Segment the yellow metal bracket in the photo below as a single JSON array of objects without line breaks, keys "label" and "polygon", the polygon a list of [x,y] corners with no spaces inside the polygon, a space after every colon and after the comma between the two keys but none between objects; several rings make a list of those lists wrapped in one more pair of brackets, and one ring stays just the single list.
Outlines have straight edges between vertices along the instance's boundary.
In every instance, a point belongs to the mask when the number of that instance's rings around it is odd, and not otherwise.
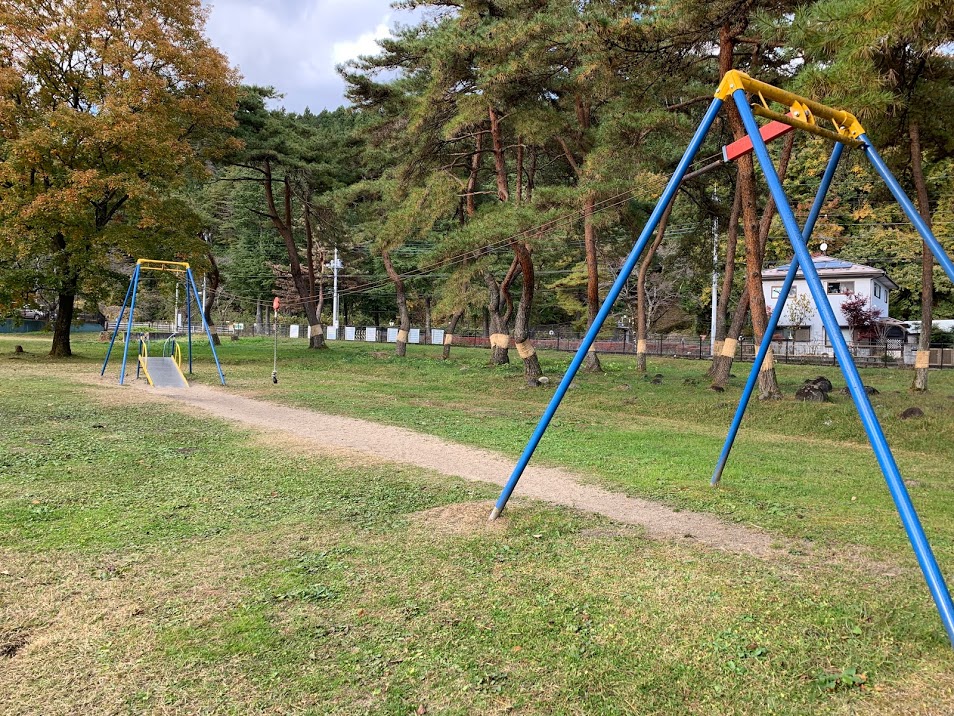
[{"label": "yellow metal bracket", "polygon": [[144,270],[167,271],[175,273],[181,273],[190,269],[190,264],[186,262],[182,262],[155,260],[145,259],[139,258],[136,263]]},{"label": "yellow metal bracket", "polygon": [[[864,128],[853,114],[844,110],[832,108],[752,78],[739,70],[731,70],[725,74],[714,96],[724,101],[739,89],[758,97],[760,102],[752,106],[753,114],[769,119],[774,120],[825,138],[843,143],[851,147],[859,147],[862,143],[859,139],[865,132]],[[789,114],[770,109],[769,102],[774,102],[789,108]],[[832,123],[832,129],[820,126],[817,122],[817,117]]]}]

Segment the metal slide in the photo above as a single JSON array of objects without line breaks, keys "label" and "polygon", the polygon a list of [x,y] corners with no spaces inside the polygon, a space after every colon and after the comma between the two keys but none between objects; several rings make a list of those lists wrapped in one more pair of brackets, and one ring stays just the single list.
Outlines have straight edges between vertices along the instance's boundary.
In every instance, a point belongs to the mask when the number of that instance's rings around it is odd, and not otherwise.
[{"label": "metal slide", "polygon": [[172,357],[149,357],[146,366],[146,371],[149,381],[154,387],[161,388],[188,388],[189,385],[180,369]]}]

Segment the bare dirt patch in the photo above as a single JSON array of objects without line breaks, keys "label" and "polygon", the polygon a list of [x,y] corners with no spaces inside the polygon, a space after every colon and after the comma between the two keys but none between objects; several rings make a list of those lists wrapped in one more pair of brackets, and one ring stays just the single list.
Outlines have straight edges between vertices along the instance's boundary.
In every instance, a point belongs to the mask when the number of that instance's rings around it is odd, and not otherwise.
[{"label": "bare dirt patch", "polygon": [[29,636],[24,632],[16,631],[5,633],[0,633],[0,658],[14,658],[29,642]]},{"label": "bare dirt patch", "polygon": [[440,536],[478,534],[506,531],[508,521],[505,516],[493,522],[488,521],[488,514],[493,506],[492,502],[479,501],[445,505],[418,512],[409,516],[413,525],[420,531]]}]

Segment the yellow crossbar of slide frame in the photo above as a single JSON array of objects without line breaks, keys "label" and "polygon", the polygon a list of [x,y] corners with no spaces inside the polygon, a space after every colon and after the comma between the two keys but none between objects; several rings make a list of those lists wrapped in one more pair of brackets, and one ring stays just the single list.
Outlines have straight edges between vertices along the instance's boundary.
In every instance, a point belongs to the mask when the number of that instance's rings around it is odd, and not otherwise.
[{"label": "yellow crossbar of slide frame", "polygon": [[[781,122],[816,135],[840,142],[851,147],[859,147],[863,143],[859,139],[865,132],[864,128],[853,114],[844,110],[835,109],[752,78],[737,69],[726,73],[714,95],[724,101],[740,88],[760,100],[760,104],[754,104],[752,109],[755,114],[770,119]],[[789,107],[789,115],[769,109],[768,100]],[[831,122],[834,129],[819,126],[816,121],[818,117]]]},{"label": "yellow crossbar of slide frame", "polygon": [[186,262],[181,262],[145,259],[139,258],[136,263],[144,270],[168,271],[176,273],[180,273],[190,269],[190,264]]}]

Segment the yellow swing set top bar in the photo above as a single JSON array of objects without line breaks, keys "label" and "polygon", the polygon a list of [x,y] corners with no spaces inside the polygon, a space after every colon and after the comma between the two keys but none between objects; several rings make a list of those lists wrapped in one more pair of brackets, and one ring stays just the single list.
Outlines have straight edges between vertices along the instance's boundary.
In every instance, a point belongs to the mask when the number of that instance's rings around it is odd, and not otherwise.
[{"label": "yellow swing set top bar", "polygon": [[190,269],[190,264],[186,262],[155,260],[145,259],[139,258],[136,263],[144,270],[169,271],[169,272],[180,273]]},{"label": "yellow swing set top bar", "polygon": [[[777,121],[822,137],[856,148],[863,145],[859,138],[865,133],[864,128],[853,114],[844,110],[835,109],[755,79],[738,70],[726,72],[714,96],[725,101],[739,88],[759,99],[760,103],[753,104],[752,111],[758,116]],[[788,107],[791,114],[787,115],[768,108],[768,100]],[[830,121],[835,129],[829,129],[818,125],[816,121],[817,117]]]}]

